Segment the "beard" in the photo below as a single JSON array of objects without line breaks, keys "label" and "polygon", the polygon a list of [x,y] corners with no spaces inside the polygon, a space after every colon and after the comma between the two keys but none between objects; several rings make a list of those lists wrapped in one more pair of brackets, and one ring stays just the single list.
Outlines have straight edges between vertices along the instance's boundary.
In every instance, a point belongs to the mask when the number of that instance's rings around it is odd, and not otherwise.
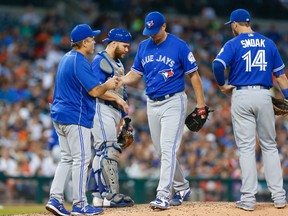
[{"label": "beard", "polygon": [[115,54],[115,58],[121,58],[121,59],[125,57],[126,53],[123,53],[120,49],[118,45],[115,49],[114,54]]}]

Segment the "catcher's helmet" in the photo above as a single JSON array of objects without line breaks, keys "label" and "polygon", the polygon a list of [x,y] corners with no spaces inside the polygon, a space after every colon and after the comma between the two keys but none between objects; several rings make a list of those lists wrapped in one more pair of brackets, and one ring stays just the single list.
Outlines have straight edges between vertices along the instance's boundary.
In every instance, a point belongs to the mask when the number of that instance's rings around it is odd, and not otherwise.
[{"label": "catcher's helmet", "polygon": [[126,30],[121,28],[113,28],[115,29],[111,29],[108,34],[108,38],[104,39],[103,42],[119,41],[120,42],[130,43],[132,39],[131,33]]}]

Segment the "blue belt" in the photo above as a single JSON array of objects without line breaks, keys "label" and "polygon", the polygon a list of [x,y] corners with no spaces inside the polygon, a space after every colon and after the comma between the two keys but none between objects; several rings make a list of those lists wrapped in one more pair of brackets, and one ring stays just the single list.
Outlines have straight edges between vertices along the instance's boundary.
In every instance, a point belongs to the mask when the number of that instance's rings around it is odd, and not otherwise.
[{"label": "blue belt", "polygon": [[149,97],[150,100],[157,101],[162,101],[171,97],[175,95],[175,93],[172,93],[170,94],[156,98],[151,98]]},{"label": "blue belt", "polygon": [[247,86],[237,86],[236,89],[238,90],[242,90],[246,89],[247,90],[252,89],[250,90],[256,89],[254,90],[259,89],[257,90],[264,89],[268,90],[271,88],[269,86],[257,85],[251,85]]},{"label": "blue belt", "polygon": [[106,101],[104,101],[104,104],[113,108],[119,111],[123,111],[122,110],[119,105],[114,102]]}]

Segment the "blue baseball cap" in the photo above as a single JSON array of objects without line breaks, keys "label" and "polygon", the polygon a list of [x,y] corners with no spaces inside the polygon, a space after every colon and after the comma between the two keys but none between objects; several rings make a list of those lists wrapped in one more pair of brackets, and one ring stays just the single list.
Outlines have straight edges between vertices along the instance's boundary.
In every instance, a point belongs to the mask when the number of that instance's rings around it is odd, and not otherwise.
[{"label": "blue baseball cap", "polygon": [[236,9],[238,10],[234,10],[231,14],[230,17],[230,21],[226,22],[225,25],[230,24],[233,22],[250,22],[250,15],[248,11],[244,9]]},{"label": "blue baseball cap", "polygon": [[145,19],[145,27],[143,31],[143,35],[148,36],[154,35],[158,33],[161,27],[165,22],[165,19],[163,15],[159,12],[155,11],[148,14]]},{"label": "blue baseball cap", "polygon": [[106,42],[117,41],[121,42],[130,43],[132,39],[131,33],[126,30],[121,28],[113,28],[115,29],[111,29],[108,34],[108,37],[101,41]]},{"label": "blue baseball cap", "polygon": [[71,38],[71,42],[75,42],[74,43],[85,39],[89,37],[93,37],[98,35],[102,32],[99,30],[97,30],[93,31],[89,25],[85,24],[80,24],[76,26],[75,26],[70,35]]}]

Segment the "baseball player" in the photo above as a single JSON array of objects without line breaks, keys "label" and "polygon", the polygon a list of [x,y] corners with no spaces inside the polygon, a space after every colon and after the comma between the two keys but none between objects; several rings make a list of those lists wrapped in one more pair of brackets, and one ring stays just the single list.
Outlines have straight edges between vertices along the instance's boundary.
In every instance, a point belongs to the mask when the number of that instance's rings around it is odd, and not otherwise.
[{"label": "baseball player", "polygon": [[[272,73],[276,78],[276,80],[282,90],[284,97],[288,99],[288,82],[284,72],[284,65],[279,53],[273,41],[252,30],[250,24],[250,16],[249,12],[243,9],[237,9],[231,13],[230,21],[226,23],[231,25],[232,31],[235,37],[226,43],[213,62],[213,72],[220,89],[224,93],[228,94],[232,91],[231,113],[235,139],[240,155],[240,165],[242,173],[241,199],[235,204],[238,208],[250,211],[254,211],[256,202],[255,195],[257,192],[257,175],[255,154],[256,136],[258,136],[259,142],[262,152],[266,180],[276,208],[283,208],[286,204],[286,194],[283,188],[283,181],[281,165],[276,145],[275,118],[271,99],[272,93],[268,90],[273,86],[272,77]],[[228,84],[225,84],[224,72],[226,68],[230,69],[228,80]]]},{"label": "baseball player", "polygon": [[[118,169],[121,150],[121,144],[117,142],[117,129],[121,119],[128,117],[128,106],[126,102],[127,96],[124,85],[116,91],[110,91],[97,98],[96,103],[96,111],[92,133],[94,138],[95,154],[90,175],[88,182],[88,190],[92,191],[94,206],[117,207],[124,207],[131,206],[135,203],[130,197],[119,193]],[[102,41],[108,43],[106,49],[98,53],[92,62],[92,67],[94,74],[98,77],[100,82],[102,83],[114,76],[120,77],[124,75],[124,67],[120,60],[122,58],[128,53],[130,44],[132,38],[130,33],[124,29],[120,28],[115,28],[108,33],[108,37]]]},{"label": "baseball player", "polygon": [[[150,202],[150,207],[160,209],[167,209],[172,205],[181,205],[184,199],[189,196],[191,192],[188,181],[185,178],[179,163],[176,158],[176,154],[181,142],[187,106],[187,96],[184,91],[185,89],[185,83],[184,76],[187,75],[190,79],[195,91],[199,112],[206,113],[205,108],[204,95],[202,87],[202,83],[198,73],[198,67],[195,59],[187,44],[182,40],[166,31],[166,25],[164,17],[160,12],[155,11],[148,14],[145,19],[145,28],[142,35],[151,36],[140,43],[134,62],[130,72],[122,78],[122,84],[129,85],[140,80],[144,75],[146,83],[147,109],[148,121],[152,140],[155,147],[161,158],[160,178],[158,186],[156,199]],[[172,189],[176,192],[171,198]]]},{"label": "baseball player", "polygon": [[55,80],[55,86],[53,100],[51,107],[51,117],[58,136],[61,152],[61,160],[57,167],[50,191],[50,198],[46,206],[46,209],[56,215],[67,216],[71,213],[65,209],[63,205],[63,191],[68,179],[68,175],[72,169],[73,192],[73,202],[71,215],[95,215],[103,212],[102,208],[95,208],[87,204],[87,198],[85,192],[88,167],[91,157],[91,129],[93,125],[93,119],[95,112],[95,98],[106,92],[117,87],[119,80],[115,77],[102,84],[98,80],[93,73],[91,66],[86,57],[94,52],[94,48],[95,42],[94,37],[100,33],[100,30],[94,31],[86,24],[79,24],[71,31],[71,44],[72,50],[65,54],[61,60],[58,67]]}]

